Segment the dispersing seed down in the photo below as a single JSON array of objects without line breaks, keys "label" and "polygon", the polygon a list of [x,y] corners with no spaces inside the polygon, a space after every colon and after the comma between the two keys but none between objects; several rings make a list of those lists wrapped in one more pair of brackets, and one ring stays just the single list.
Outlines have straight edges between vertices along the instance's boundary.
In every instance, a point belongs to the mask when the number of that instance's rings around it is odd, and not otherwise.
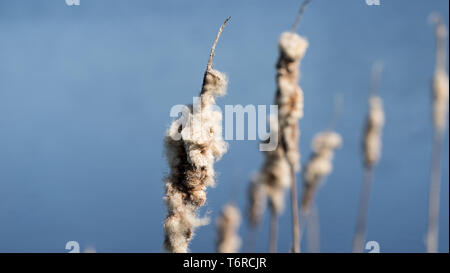
[{"label": "dispersing seed down", "polygon": [[165,236],[164,243],[165,249],[170,252],[180,253],[187,252],[189,243],[193,236],[195,228],[207,224],[210,220],[197,217],[197,209],[204,205],[206,201],[206,188],[214,185],[215,180],[214,161],[220,159],[227,149],[227,144],[222,138],[222,114],[213,110],[215,98],[226,94],[227,79],[224,74],[212,68],[212,59],[217,41],[228,19],[227,19],[220,29],[211,51],[207,68],[204,77],[199,101],[183,111],[182,116],[171,124],[165,137],[165,149],[170,172],[164,181],[166,190],[165,200],[167,205],[168,213],[164,223]]},{"label": "dispersing seed down", "polygon": [[241,219],[240,213],[238,208],[231,204],[227,204],[223,209],[221,214],[218,218],[216,223],[217,225],[218,236],[217,247],[217,252],[222,253],[237,253],[241,244],[241,240],[238,234],[238,231]]}]

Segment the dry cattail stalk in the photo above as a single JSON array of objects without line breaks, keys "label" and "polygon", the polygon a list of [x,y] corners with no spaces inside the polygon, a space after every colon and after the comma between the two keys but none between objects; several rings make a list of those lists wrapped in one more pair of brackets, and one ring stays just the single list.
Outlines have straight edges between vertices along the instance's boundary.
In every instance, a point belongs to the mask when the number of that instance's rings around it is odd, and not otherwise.
[{"label": "dry cattail stalk", "polygon": [[[271,217],[270,248],[271,252],[275,252],[276,248],[276,228],[276,220],[284,208],[285,191],[290,187],[290,176],[288,175],[290,171],[290,167],[285,155],[284,151],[281,145],[277,145],[276,149],[272,151],[265,151],[265,160],[260,172],[255,176],[253,184],[262,185],[262,191],[267,195]],[[270,121],[271,133],[268,140],[278,139],[279,131],[277,116],[271,116]]]},{"label": "dry cattail stalk", "polygon": [[291,31],[282,33],[278,45],[280,53],[276,66],[277,70],[276,80],[277,84],[277,89],[275,99],[275,103],[278,107],[278,119],[276,123],[272,122],[273,117],[271,117],[271,127],[274,129],[270,138],[277,136],[277,148],[273,151],[266,152],[266,158],[261,171],[256,178],[257,183],[263,184],[269,200],[269,204],[271,211],[271,225],[270,247],[272,253],[276,248],[276,239],[277,217],[282,212],[284,205],[284,196],[286,188],[291,186],[291,201],[293,233],[293,252],[300,252],[299,241],[299,227],[295,175],[300,169],[299,136],[300,134],[298,126],[299,119],[303,118],[303,92],[298,84],[299,78],[299,66],[308,46],[308,41],[294,32],[304,11],[305,7],[311,0],[305,0],[301,7],[296,20]]},{"label": "dry cattail stalk", "polygon": [[305,167],[303,174],[303,187],[301,204],[301,208],[304,213],[307,214],[313,202],[316,191],[322,180],[332,172],[332,161],[334,154],[334,150],[342,146],[342,138],[338,133],[331,131],[326,131],[316,135],[313,139],[312,146],[313,153]]},{"label": "dry cattail stalk", "polygon": [[214,55],[215,47],[223,29],[229,19],[228,17],[220,29],[212,47],[206,71],[204,76],[199,105],[194,105],[184,112],[182,117],[171,124],[165,137],[165,148],[170,171],[169,175],[165,179],[166,194],[165,199],[168,209],[168,214],[164,223],[165,236],[164,243],[165,249],[170,252],[180,253],[187,252],[189,243],[196,227],[207,224],[208,220],[197,217],[197,209],[206,203],[206,188],[214,185],[214,161],[219,159],[226,152],[227,143],[223,141],[221,134],[221,113],[214,111],[215,97],[224,95],[226,91],[227,80],[224,74],[212,68],[212,60]]},{"label": "dry cattail stalk", "polygon": [[365,238],[367,217],[369,205],[371,186],[373,178],[373,171],[374,167],[380,159],[382,142],[381,137],[385,119],[382,99],[378,96],[376,94],[378,87],[379,78],[382,68],[381,63],[375,63],[372,69],[372,77],[371,81],[372,85],[371,90],[371,95],[369,99],[369,113],[366,122],[363,139],[364,171],[364,176],[358,209],[358,213],[355,233],[353,241],[353,252],[362,252]]},{"label": "dry cattail stalk", "polygon": [[[280,143],[290,168],[289,172],[290,176],[291,196],[292,228],[293,236],[293,252],[296,253],[300,252],[300,231],[298,210],[297,203],[297,191],[295,175],[300,169],[299,137],[300,133],[298,122],[303,116],[303,92],[298,84],[300,73],[299,68],[300,62],[304,55],[309,44],[306,39],[293,32],[284,32],[281,36],[279,42],[280,55],[277,64],[277,90],[275,99],[275,103],[279,108],[279,113],[278,117],[280,125]],[[306,5],[309,1],[308,0],[303,3],[296,21],[293,27],[293,31],[296,28]]]},{"label": "dry cattail stalk", "polygon": [[441,153],[444,134],[447,123],[447,116],[449,100],[449,78],[446,69],[447,56],[446,55],[446,44],[447,30],[442,20],[438,15],[434,15],[435,26],[436,44],[436,65],[432,83],[433,99],[433,122],[434,126],[432,158],[429,197],[428,228],[426,239],[426,246],[427,252],[432,253],[438,252],[438,236],[439,214],[441,167]]},{"label": "dry cattail stalk", "polygon": [[241,240],[238,234],[238,231],[241,219],[240,213],[238,208],[231,204],[227,204],[223,209],[221,214],[217,220],[218,239],[217,244],[217,252],[222,253],[237,253],[241,244]]}]

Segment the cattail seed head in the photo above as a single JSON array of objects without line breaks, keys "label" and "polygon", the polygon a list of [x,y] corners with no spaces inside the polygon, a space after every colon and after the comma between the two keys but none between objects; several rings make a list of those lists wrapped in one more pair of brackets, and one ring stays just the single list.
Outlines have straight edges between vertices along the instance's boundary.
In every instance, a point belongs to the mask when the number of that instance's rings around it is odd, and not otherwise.
[{"label": "cattail seed head", "polygon": [[363,145],[364,157],[364,163],[366,167],[372,167],[379,161],[381,154],[381,149],[382,143],[381,138],[382,130],[384,125],[385,119],[384,115],[382,99],[377,96],[372,96],[369,100],[369,114],[367,118],[364,135]]},{"label": "cattail seed head", "polygon": [[[284,210],[285,191],[290,187],[290,167],[285,155],[283,148],[279,144],[276,149],[272,151],[265,151],[265,160],[260,172],[255,177],[255,183],[259,183],[263,185],[264,191],[267,195],[269,203],[269,207],[274,214],[278,215]],[[271,116],[270,119],[271,134],[268,138],[276,138],[279,133],[279,129],[277,119],[275,116]]]},{"label": "cattail seed head", "polygon": [[437,71],[433,78],[433,87],[432,85],[433,93],[433,119],[435,128],[441,132],[445,130],[448,110],[449,98],[449,79],[448,74],[444,71]]},{"label": "cattail seed head", "polygon": [[248,192],[249,200],[248,219],[252,227],[255,228],[260,222],[265,209],[265,204],[267,195],[264,187],[257,178],[257,174],[252,180],[249,186]]},{"label": "cattail seed head", "polygon": [[293,32],[283,32],[279,40],[279,47],[280,51],[284,57],[288,59],[293,61],[302,59],[305,53],[308,46],[308,41],[304,38]]},{"label": "cattail seed head", "polygon": [[293,32],[283,32],[279,41],[279,46],[280,54],[277,65],[277,90],[275,99],[275,103],[279,108],[280,138],[280,143],[286,155],[288,162],[296,172],[300,170],[300,166],[299,139],[300,133],[298,125],[298,121],[303,117],[303,92],[298,84],[300,71],[299,70],[300,61],[303,57],[308,46],[308,41],[304,38]]},{"label": "cattail seed head", "polygon": [[439,15],[435,14],[431,17],[435,22],[436,50],[435,70],[432,82],[433,100],[433,121],[435,129],[441,134],[445,129],[447,122],[447,118],[449,99],[449,77],[447,72],[446,65],[448,59],[447,54],[446,42],[448,34],[447,29],[442,19]]},{"label": "cattail seed head", "polygon": [[187,252],[189,243],[193,236],[195,228],[208,224],[208,219],[197,217],[197,210],[206,203],[206,189],[214,184],[215,179],[214,162],[219,159],[227,151],[227,144],[222,138],[222,117],[221,113],[214,111],[215,98],[226,94],[227,79],[224,74],[212,68],[212,62],[215,46],[229,17],[221,27],[211,50],[210,57],[204,77],[199,101],[184,110],[180,118],[172,122],[167,132],[164,140],[166,155],[170,171],[169,175],[164,179],[166,192],[165,200],[168,213],[164,225],[165,235],[164,246],[167,251],[179,253]]},{"label": "cattail seed head", "polygon": [[306,211],[309,209],[312,203],[315,192],[321,181],[332,172],[332,162],[334,150],[342,146],[342,138],[338,133],[330,131],[319,133],[313,138],[312,145],[313,154],[307,164],[303,173],[303,186],[302,209]]},{"label": "cattail seed head", "polygon": [[241,244],[241,240],[238,234],[238,230],[240,225],[241,218],[239,210],[237,207],[231,204],[227,204],[223,209],[221,214],[216,221],[218,233],[217,248],[217,252],[222,253],[237,253]]}]

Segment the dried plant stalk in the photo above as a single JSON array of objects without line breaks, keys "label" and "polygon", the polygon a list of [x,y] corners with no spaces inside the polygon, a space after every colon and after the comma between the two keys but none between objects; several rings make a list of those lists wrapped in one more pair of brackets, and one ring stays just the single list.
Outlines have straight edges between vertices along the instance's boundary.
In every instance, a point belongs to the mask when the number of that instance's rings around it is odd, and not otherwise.
[{"label": "dried plant stalk", "polygon": [[449,78],[446,69],[446,63],[447,59],[446,52],[446,42],[447,30],[442,20],[439,16],[435,16],[436,54],[436,65],[432,83],[433,99],[433,121],[434,127],[431,169],[429,199],[428,224],[426,240],[426,249],[428,253],[434,253],[438,252],[438,238],[439,212],[441,173],[441,152],[443,144],[443,138],[447,123],[447,116],[449,100]]},{"label": "dried plant stalk", "polygon": [[300,61],[303,57],[308,46],[308,41],[304,38],[295,33],[290,32],[286,32],[281,35],[279,43],[280,55],[277,65],[277,91],[275,99],[275,104],[279,106],[280,141],[281,147],[285,155],[290,167],[289,171],[291,188],[291,204],[293,239],[293,252],[296,253],[300,252],[300,237],[297,201],[297,194],[295,174],[300,170],[299,138],[300,134],[298,123],[303,116],[303,92],[298,83],[300,71],[299,70]]},{"label": "dried plant stalk", "polygon": [[[305,0],[301,7],[291,32],[285,32],[281,34],[278,45],[280,54],[276,65],[277,71],[276,79],[277,89],[274,103],[278,106],[278,119],[276,123],[272,122],[272,132],[275,132],[277,139],[277,148],[273,151],[266,152],[266,158],[262,168],[259,174],[256,178],[256,183],[264,184],[269,200],[269,204],[271,211],[271,236],[270,244],[272,250],[276,248],[276,234],[277,220],[284,207],[284,197],[285,191],[290,185],[291,189],[291,199],[293,242],[293,252],[300,252],[299,238],[300,239],[295,175],[300,169],[299,137],[300,133],[298,125],[299,120],[303,117],[303,90],[298,86],[299,76],[299,66],[308,46],[308,41],[294,32],[295,31],[306,6],[311,0]],[[276,137],[271,135],[270,138]]]},{"label": "dried plant stalk", "polygon": [[241,219],[240,213],[238,208],[231,204],[227,204],[223,209],[221,214],[217,220],[216,224],[217,224],[218,237],[217,246],[217,252],[222,253],[237,253],[241,244],[241,240],[238,234],[238,231]]},{"label": "dried plant stalk", "polygon": [[168,213],[164,223],[165,236],[164,243],[165,249],[170,252],[180,253],[187,252],[189,243],[193,236],[195,228],[208,223],[208,219],[197,217],[197,209],[204,205],[206,201],[206,188],[214,185],[214,161],[220,159],[227,149],[227,143],[223,141],[221,134],[221,113],[214,111],[215,97],[224,95],[226,91],[227,79],[225,75],[212,68],[212,59],[217,42],[223,29],[229,18],[228,18],[221,27],[212,47],[208,64],[204,77],[199,103],[190,107],[183,114],[181,118],[174,121],[170,126],[164,139],[167,159],[170,170],[169,175],[164,179],[166,191],[165,201],[168,209]]},{"label": "dried plant stalk", "polygon": [[381,153],[382,140],[381,139],[385,118],[382,99],[376,95],[379,78],[381,71],[381,67],[380,63],[376,63],[373,67],[372,72],[372,85],[371,96],[369,99],[369,113],[366,122],[363,141],[364,169],[364,177],[360,196],[355,234],[353,240],[353,252],[362,252],[363,250],[366,231],[366,227],[370,196],[371,186],[373,178],[373,171],[374,167],[380,159]]}]

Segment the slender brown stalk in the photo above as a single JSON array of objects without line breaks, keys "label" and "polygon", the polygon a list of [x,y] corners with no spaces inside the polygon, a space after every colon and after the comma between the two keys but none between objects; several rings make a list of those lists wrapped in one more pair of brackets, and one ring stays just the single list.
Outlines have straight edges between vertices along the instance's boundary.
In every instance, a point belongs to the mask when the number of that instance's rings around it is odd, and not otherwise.
[{"label": "slender brown stalk", "polygon": [[447,124],[447,117],[449,98],[449,80],[446,68],[447,57],[446,56],[446,44],[447,30],[440,15],[434,15],[436,42],[436,59],[435,70],[432,84],[433,98],[433,123],[434,127],[432,156],[430,182],[429,197],[428,228],[426,239],[426,248],[427,252],[432,253],[438,252],[438,237],[439,215],[441,169],[441,154],[443,143],[443,137]]},{"label": "slender brown stalk", "polygon": [[363,250],[365,238],[367,218],[370,198],[371,186],[373,178],[373,167],[366,167],[364,172],[364,176],[359,203],[357,221],[355,233],[353,241],[353,253],[361,253]]},{"label": "slender brown stalk", "polygon": [[320,251],[320,228],[319,221],[317,205],[313,204],[310,210],[307,221],[307,240],[308,244],[307,245],[309,254],[310,253],[319,253]]},{"label": "slender brown stalk", "polygon": [[270,218],[270,224],[269,243],[269,249],[270,253],[276,253],[277,251],[277,245],[278,221],[277,217],[278,218],[276,214],[272,212]]},{"label": "slender brown stalk", "polygon": [[215,49],[218,41],[226,25],[231,18],[231,16],[229,16],[224,22],[221,26],[216,36],[216,38],[212,45],[208,61],[207,66],[207,71],[212,70],[213,56],[214,58],[215,53]]},{"label": "slender brown stalk", "polygon": [[295,253],[299,253],[300,251],[300,233],[299,216],[298,207],[296,182],[294,169],[291,166],[291,179],[292,183],[291,190],[291,201],[292,223],[293,243],[293,247],[292,251]]},{"label": "slender brown stalk", "polygon": [[310,3],[312,1],[310,0],[305,0],[302,4],[298,13],[295,21],[292,27],[291,31],[294,32],[297,30],[299,23],[303,15],[306,5]]},{"label": "slender brown stalk", "polygon": [[434,136],[432,152],[432,167],[430,180],[429,199],[428,224],[428,232],[426,238],[426,249],[428,253],[438,253],[438,237],[439,215],[440,192],[441,170],[441,154],[442,148],[443,136],[441,132],[435,131]]}]

